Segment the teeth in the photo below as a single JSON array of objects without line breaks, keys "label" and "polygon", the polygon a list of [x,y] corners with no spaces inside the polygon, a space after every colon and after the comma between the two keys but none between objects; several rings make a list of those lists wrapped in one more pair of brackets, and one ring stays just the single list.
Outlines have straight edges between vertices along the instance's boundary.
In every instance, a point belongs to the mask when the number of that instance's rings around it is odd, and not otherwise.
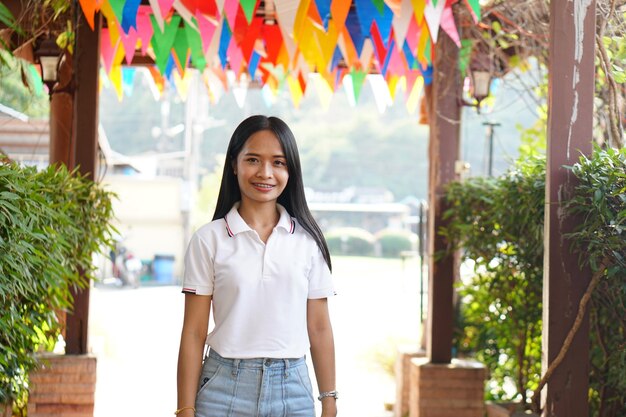
[{"label": "teeth", "polygon": [[273,187],[272,185],[260,184],[253,184],[257,187],[264,188],[268,188],[268,189]]}]

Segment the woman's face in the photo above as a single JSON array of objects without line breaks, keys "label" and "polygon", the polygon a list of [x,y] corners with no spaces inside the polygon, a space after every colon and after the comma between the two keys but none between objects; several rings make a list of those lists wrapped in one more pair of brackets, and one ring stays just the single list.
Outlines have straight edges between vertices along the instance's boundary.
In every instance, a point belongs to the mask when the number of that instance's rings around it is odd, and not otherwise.
[{"label": "woman's face", "polygon": [[237,177],[243,204],[250,203],[256,204],[261,203],[275,203],[287,185],[289,175],[287,167],[287,161],[280,143],[272,131],[264,130],[255,133],[248,138],[238,155],[233,167]]}]

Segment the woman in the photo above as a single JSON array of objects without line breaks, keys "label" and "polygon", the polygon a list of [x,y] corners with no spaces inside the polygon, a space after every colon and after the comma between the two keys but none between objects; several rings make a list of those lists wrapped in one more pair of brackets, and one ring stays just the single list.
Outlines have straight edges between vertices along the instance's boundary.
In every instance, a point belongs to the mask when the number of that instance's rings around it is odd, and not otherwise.
[{"label": "woman", "polygon": [[[192,238],[186,253],[183,289],[185,296],[185,313],[178,362],[178,408],[175,413],[181,417],[272,416],[311,417],[315,415],[312,389],[304,356],[309,347],[319,389],[323,417],[336,417],[335,363],[333,334],[328,312],[327,297],[335,294],[331,278],[331,262],[327,244],[306,203],[298,150],[293,133],[283,121],[275,117],[253,116],[243,121],[235,130],[229,143],[219,195],[213,221],[199,229]],[[212,306],[215,326],[207,338],[208,321]],[[203,361],[205,338],[210,352]]]}]

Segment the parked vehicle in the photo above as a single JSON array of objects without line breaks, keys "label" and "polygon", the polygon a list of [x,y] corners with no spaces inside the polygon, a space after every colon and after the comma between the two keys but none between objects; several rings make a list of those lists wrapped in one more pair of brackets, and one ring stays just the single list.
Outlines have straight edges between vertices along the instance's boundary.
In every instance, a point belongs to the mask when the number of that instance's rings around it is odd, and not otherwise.
[{"label": "parked vehicle", "polygon": [[110,257],[113,264],[113,277],[117,279],[125,286],[130,286],[137,289],[139,286],[142,269],[142,262],[123,244],[123,240],[118,240],[115,245],[115,250],[110,252]]}]

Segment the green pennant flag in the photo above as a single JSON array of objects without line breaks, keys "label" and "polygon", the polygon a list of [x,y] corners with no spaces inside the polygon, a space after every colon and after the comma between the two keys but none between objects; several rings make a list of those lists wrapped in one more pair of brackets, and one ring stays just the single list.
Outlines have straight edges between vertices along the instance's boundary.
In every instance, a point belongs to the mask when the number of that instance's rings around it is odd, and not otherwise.
[{"label": "green pennant flag", "polygon": [[428,40],[426,43],[425,49],[424,52],[424,56],[430,66],[432,63],[432,40],[429,34],[428,36]]},{"label": "green pennant flag", "polygon": [[384,0],[371,0],[373,4],[379,13],[379,14],[383,15],[384,13]]},{"label": "green pennant flag", "polygon": [[109,0],[109,3],[117,19],[120,24],[122,23],[123,15],[123,11],[126,0]]},{"label": "green pennant flag", "polygon": [[355,103],[358,101],[367,72],[363,71],[355,70],[353,69],[351,72],[353,87],[354,93]]},{"label": "green pennant flag", "polygon": [[257,0],[240,0],[240,4],[247,20],[248,24],[251,24],[252,19],[254,14],[257,2]]},{"label": "green pennant flag", "polygon": [[173,15],[169,22],[165,22],[163,32],[161,30],[158,24],[154,15],[150,15],[151,22],[153,27],[153,33],[152,44],[156,43],[161,50],[169,50],[173,43],[181,21],[181,17],[178,15]]},{"label": "green pennant flag", "polygon": [[27,68],[30,77],[29,80],[29,84],[34,87],[34,92],[36,96],[40,96],[43,92],[43,84],[41,80],[41,77],[34,64],[28,64]]},{"label": "green pennant flag", "polygon": [[181,66],[183,71],[187,68],[189,52],[189,47],[185,30],[178,29],[176,33],[172,48],[174,54]]},{"label": "green pennant flag", "polygon": [[[186,24],[185,27],[185,32],[187,39],[188,44],[191,51],[192,61],[195,68],[202,72],[206,66],[206,59],[204,55],[201,36],[197,30],[193,29],[190,25]],[[197,19],[193,18],[193,21],[197,28],[198,24]]]},{"label": "green pennant flag", "polygon": [[174,43],[181,19],[181,17],[177,15],[173,15],[169,23],[165,23],[163,32],[161,32],[160,28],[153,14],[150,17],[154,33],[151,42],[155,55],[155,61],[161,74],[165,73],[165,69],[168,61],[171,49]]},{"label": "green pennant flag", "polygon": [[468,3],[471,9],[471,10],[475,16],[477,22],[481,20],[481,15],[480,0],[467,0]]},{"label": "green pennant flag", "polygon": [[461,74],[464,75],[469,64],[473,44],[472,40],[468,39],[461,39],[461,47],[459,51],[459,56],[458,67]]}]

